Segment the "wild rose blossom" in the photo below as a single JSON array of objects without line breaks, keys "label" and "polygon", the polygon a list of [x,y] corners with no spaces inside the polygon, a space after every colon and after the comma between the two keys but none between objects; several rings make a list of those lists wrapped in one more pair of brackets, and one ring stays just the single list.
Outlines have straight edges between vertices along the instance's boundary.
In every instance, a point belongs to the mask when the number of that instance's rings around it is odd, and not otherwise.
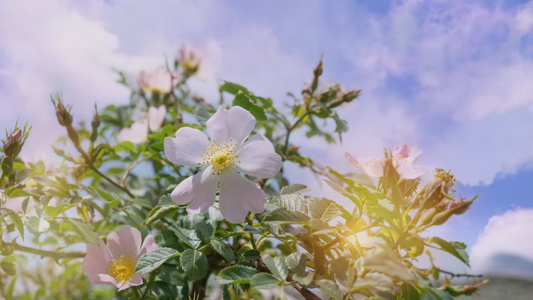
[{"label": "wild rose blossom", "polygon": [[[393,150],[391,158],[394,166],[402,179],[414,179],[430,171],[432,168],[425,166],[418,166],[414,164],[420,156],[422,152],[417,146],[410,147],[404,144],[402,145],[397,145]],[[371,177],[383,177],[384,164],[387,158],[383,157],[379,158],[374,156],[370,157],[356,157],[345,151],[345,156],[349,163],[356,169]]]},{"label": "wild rose blossom", "polygon": [[171,73],[167,70],[163,69],[158,69],[147,72],[148,71],[141,71],[137,78],[137,82],[142,90],[148,92],[154,92],[162,94],[166,94],[171,92],[177,85],[180,81],[179,75],[176,73]]},{"label": "wild rose blossom", "polygon": [[204,55],[202,51],[198,48],[188,44],[183,44],[178,51],[175,58],[175,62],[181,66],[185,72],[187,74],[191,75],[199,71],[200,66]]},{"label": "wild rose blossom", "polygon": [[137,286],[143,283],[142,277],[143,273],[134,273],[138,259],[144,254],[160,248],[154,241],[154,236],[148,234],[143,243],[140,231],[135,228],[129,227],[125,227],[116,232],[110,233],[107,238],[107,244],[100,240],[99,247],[91,244],[87,244],[87,253],[83,262],[83,268],[88,273],[89,279],[92,284],[107,284],[116,286],[120,291],[133,286]]},{"label": "wild rose blossom", "polygon": [[120,139],[123,141],[129,141],[135,144],[143,143],[147,141],[148,134],[148,130],[153,132],[157,132],[161,126],[164,120],[166,113],[166,107],[162,105],[156,108],[151,106],[148,111],[148,119],[144,118],[137,121],[132,124],[130,128],[123,128],[120,132]]},{"label": "wild rose blossom", "polygon": [[221,107],[206,123],[211,142],[201,130],[187,127],[180,128],[176,133],[175,138],[167,137],[164,144],[165,155],[173,163],[190,167],[207,167],[202,171],[182,181],[171,194],[172,200],[179,205],[190,203],[187,208],[188,213],[197,213],[205,211],[214,204],[217,189],[220,183],[219,198],[219,207],[224,218],[233,223],[238,223],[243,221],[249,211],[253,213],[263,213],[266,197],[259,186],[240,175],[239,171],[258,178],[268,178],[274,176],[281,168],[282,162],[280,156],[276,154],[271,142],[259,133],[245,141],[255,126],[256,121],[250,112],[240,107],[236,106],[228,110]]}]

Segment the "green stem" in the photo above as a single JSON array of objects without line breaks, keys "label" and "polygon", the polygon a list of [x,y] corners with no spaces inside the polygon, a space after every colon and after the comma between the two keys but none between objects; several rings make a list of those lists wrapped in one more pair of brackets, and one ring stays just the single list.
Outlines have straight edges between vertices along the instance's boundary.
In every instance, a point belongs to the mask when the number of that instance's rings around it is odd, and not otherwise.
[{"label": "green stem", "polygon": [[287,133],[284,145],[284,155],[285,153],[286,155],[289,142],[289,138],[292,131],[308,114],[306,111],[292,126],[291,126],[287,129]]},{"label": "green stem", "polygon": [[85,257],[86,253],[80,252],[62,252],[50,251],[23,246],[16,243],[3,242],[4,247],[8,246],[12,246],[14,250],[39,255],[42,257],[49,257],[54,259],[69,258],[80,258]]},{"label": "green stem", "polygon": [[110,178],[99,170],[94,165],[90,164],[88,166],[99,175],[113,185],[128,194],[131,198],[135,198],[135,197],[126,187],[121,185]]}]

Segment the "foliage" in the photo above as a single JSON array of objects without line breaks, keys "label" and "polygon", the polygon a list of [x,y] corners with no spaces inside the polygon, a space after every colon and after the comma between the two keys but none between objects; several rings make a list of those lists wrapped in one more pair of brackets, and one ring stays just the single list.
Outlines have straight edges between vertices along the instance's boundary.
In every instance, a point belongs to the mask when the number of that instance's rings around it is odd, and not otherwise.
[{"label": "foliage", "polygon": [[[463,243],[424,236],[425,229],[445,223],[452,215],[463,213],[474,200],[456,200],[452,188],[454,181],[451,173],[438,170],[435,177],[419,189],[420,179],[401,180],[392,163],[385,164],[383,177],[374,185],[372,180],[322,167],[299,150],[299,146],[291,142],[292,132],[303,129],[307,137],[319,137],[330,143],[340,141],[347,130],[346,122],[339,117],[337,109],[359,96],[360,90],[342,91],[339,84],[320,89],[319,80],[323,68],[321,60],[313,72],[312,83],[302,91],[302,97],[293,96],[290,117],[274,106],[273,99],[258,96],[244,86],[225,81],[220,86],[220,105],[242,106],[258,120],[255,130],[269,139],[285,163],[294,163],[323,177],[326,183],[352,204],[353,209],[323,197],[302,195],[311,192],[305,185],[290,183],[282,171],[271,179],[254,179],[269,197],[263,214],[249,214],[244,223],[233,224],[224,220],[216,204],[204,213],[190,214],[171,200],[170,194],[176,185],[200,169],[174,165],[164,155],[164,139],[174,135],[179,128],[190,127],[204,130],[206,120],[217,110],[212,104],[191,93],[187,81],[198,69],[176,61],[173,72],[180,72],[181,81],[168,93],[138,89],[130,84],[121,72],[121,83],[132,89],[130,103],[126,105],[109,105],[99,112],[95,111],[90,127],[75,127],[71,111],[59,94],[52,98],[58,120],[68,133],[53,150],[64,162],[53,168],[41,161],[35,162],[24,161],[17,156],[29,133],[26,126],[20,135],[18,127],[5,139],[2,160],[0,220],[2,237],[1,268],[8,276],[0,276],[0,292],[8,300],[23,292],[23,298],[90,299],[107,299],[115,296],[149,299],[203,299],[207,294],[220,293],[224,299],[259,299],[266,297],[260,292],[284,287],[294,289],[307,299],[319,299],[318,293],[334,299],[352,299],[356,295],[377,299],[449,299],[453,296],[473,293],[482,285],[475,276],[473,283],[463,286],[451,286],[448,279],[456,275],[435,266],[432,257],[433,248],[447,252],[467,265],[469,260]],[[143,284],[119,292],[112,286],[91,285],[81,265],[85,252],[71,249],[85,249],[85,244],[98,245],[98,240],[124,226],[136,227],[144,236],[152,234],[160,248],[140,257],[135,270],[145,272]],[[145,142],[135,144],[129,141],[121,141],[119,132],[146,114],[148,108],[164,106],[167,112],[158,131],[148,131]],[[31,271],[24,253],[36,254],[42,258],[38,271]],[[421,268],[417,262],[422,257],[430,257],[430,268]],[[18,210],[8,208],[14,201],[20,204]],[[22,286],[37,287],[27,291]]]}]

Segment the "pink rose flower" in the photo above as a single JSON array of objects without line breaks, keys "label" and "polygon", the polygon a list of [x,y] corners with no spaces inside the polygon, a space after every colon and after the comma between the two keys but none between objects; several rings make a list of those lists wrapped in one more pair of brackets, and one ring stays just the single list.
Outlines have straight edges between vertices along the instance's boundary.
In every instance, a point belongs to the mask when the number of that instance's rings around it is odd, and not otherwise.
[{"label": "pink rose flower", "polygon": [[144,71],[141,71],[137,78],[137,82],[142,90],[148,92],[156,92],[162,94],[166,94],[171,92],[177,85],[181,80],[178,73],[171,73],[164,69],[157,69],[148,72]]},{"label": "pink rose flower", "polygon": [[[420,156],[422,152],[417,146],[410,147],[404,144],[402,145],[397,145],[393,150],[391,158],[394,166],[402,179],[414,179],[432,170],[432,167],[413,165]],[[383,177],[383,171],[386,158],[384,157],[379,158],[374,156],[370,157],[356,157],[345,151],[345,156],[350,164],[356,169],[371,177]]]},{"label": "pink rose flower", "polygon": [[84,270],[88,273],[91,284],[106,284],[113,285],[119,288],[119,291],[142,284],[142,273],[135,273],[135,269],[138,259],[144,254],[159,248],[154,242],[154,236],[148,235],[142,243],[141,233],[135,228],[129,227],[125,227],[116,232],[113,232],[108,235],[106,245],[101,239],[99,247],[91,244],[87,244],[87,253],[84,259],[83,264]]}]

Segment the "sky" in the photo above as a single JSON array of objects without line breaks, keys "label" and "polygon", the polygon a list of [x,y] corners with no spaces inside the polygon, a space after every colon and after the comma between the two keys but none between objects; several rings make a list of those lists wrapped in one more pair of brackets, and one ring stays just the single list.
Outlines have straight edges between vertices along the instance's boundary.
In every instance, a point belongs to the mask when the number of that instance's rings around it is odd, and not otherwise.
[{"label": "sky", "polygon": [[[437,229],[435,233],[445,238],[462,240],[468,244],[474,271],[490,273],[507,272],[533,278],[533,129],[533,1],[442,0],[370,1],[270,1],[258,2],[228,1],[52,0],[48,1],[0,1],[0,128],[12,128],[17,118],[33,125],[32,135],[21,155],[30,159],[43,158],[50,154],[50,146],[64,131],[56,122],[49,96],[60,90],[78,120],[89,120],[95,102],[101,107],[111,103],[128,103],[129,91],[116,83],[116,69],[124,71],[133,79],[139,71],[163,65],[165,57],[172,58],[181,44],[187,42],[203,48],[206,54],[207,81],[194,80],[191,84],[195,92],[214,102],[218,100],[217,86],[221,79],[240,83],[259,95],[273,98],[279,105],[290,100],[286,95],[288,91],[298,94],[303,86],[311,81],[311,71],[320,57],[324,59],[324,83],[338,82],[346,89],[362,89],[361,97],[341,110],[341,116],[348,121],[350,128],[341,145],[331,146],[308,142],[302,145],[302,150],[316,160],[344,172],[352,171],[344,160],[344,151],[363,156],[380,155],[384,147],[391,148],[400,143],[418,146],[424,151],[419,163],[452,170],[461,183],[456,189],[458,194],[468,197],[479,196],[471,210]],[[509,272],[494,262],[493,257],[527,261]],[[293,167],[292,171],[305,183],[315,179]]]}]

